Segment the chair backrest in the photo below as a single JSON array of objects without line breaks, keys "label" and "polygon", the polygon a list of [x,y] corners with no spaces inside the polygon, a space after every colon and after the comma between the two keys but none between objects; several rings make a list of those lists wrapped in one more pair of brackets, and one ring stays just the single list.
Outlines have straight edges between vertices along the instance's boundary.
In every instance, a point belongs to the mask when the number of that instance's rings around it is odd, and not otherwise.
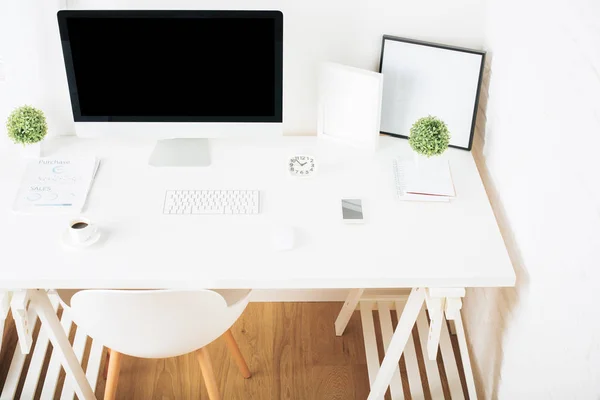
[{"label": "chair backrest", "polygon": [[70,312],[73,320],[86,334],[109,348],[128,355],[146,358],[157,358],[172,357],[188,353],[203,347],[213,341],[229,329],[239,317],[247,305],[250,291],[242,292],[237,301],[228,304],[223,295],[211,290],[186,291],[154,290],[133,291],[127,290],[84,290],[76,293],[71,299]]}]

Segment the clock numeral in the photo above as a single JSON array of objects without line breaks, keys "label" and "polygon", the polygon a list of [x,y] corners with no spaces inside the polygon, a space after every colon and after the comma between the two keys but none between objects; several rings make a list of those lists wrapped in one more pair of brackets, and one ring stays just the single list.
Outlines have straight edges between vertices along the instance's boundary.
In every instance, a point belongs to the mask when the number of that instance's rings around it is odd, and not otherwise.
[{"label": "clock numeral", "polygon": [[297,155],[289,157],[289,171],[291,175],[305,175],[307,176],[312,175],[316,168],[315,157],[303,155]]}]

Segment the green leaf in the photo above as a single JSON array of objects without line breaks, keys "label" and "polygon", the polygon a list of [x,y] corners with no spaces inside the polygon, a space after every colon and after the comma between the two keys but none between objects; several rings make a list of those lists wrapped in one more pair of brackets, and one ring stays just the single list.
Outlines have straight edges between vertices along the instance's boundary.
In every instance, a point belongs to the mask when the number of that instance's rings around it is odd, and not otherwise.
[{"label": "green leaf", "polygon": [[6,125],[8,136],[14,143],[27,144],[31,144],[39,142],[46,136],[48,129],[46,119],[42,111],[31,106],[25,105],[14,110],[9,116],[6,122]]},{"label": "green leaf", "polygon": [[437,117],[431,116],[421,118],[414,123],[410,130],[409,143],[412,149],[419,154],[429,157],[440,155],[448,148],[451,136],[448,129],[447,125]]}]

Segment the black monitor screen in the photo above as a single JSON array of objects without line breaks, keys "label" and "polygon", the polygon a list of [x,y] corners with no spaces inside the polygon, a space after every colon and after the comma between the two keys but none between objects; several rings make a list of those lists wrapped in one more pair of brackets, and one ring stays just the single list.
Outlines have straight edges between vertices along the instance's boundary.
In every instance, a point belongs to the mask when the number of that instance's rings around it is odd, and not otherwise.
[{"label": "black monitor screen", "polygon": [[75,121],[168,122],[282,122],[282,14],[277,11],[61,11],[58,15],[62,43]]}]

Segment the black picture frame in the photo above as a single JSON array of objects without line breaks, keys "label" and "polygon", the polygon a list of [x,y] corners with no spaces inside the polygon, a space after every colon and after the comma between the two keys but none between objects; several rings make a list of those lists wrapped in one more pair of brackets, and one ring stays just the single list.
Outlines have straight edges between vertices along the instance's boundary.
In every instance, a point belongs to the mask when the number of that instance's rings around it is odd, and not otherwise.
[{"label": "black picture frame", "polygon": [[[386,41],[393,41],[402,42],[419,46],[425,46],[444,50],[462,52],[477,55],[481,57],[479,69],[479,75],[477,78],[477,87],[475,95],[471,120],[470,134],[467,146],[462,146],[450,144],[450,147],[461,149],[469,151],[472,149],[473,140],[476,124],[477,113],[479,102],[485,64],[486,52],[484,51],[436,43],[407,38],[388,35],[383,35],[378,72],[382,73],[382,69],[384,62]],[[409,136],[395,132],[388,132],[383,130],[379,133],[401,138],[407,138]],[[384,91],[386,81],[384,76]]]}]

